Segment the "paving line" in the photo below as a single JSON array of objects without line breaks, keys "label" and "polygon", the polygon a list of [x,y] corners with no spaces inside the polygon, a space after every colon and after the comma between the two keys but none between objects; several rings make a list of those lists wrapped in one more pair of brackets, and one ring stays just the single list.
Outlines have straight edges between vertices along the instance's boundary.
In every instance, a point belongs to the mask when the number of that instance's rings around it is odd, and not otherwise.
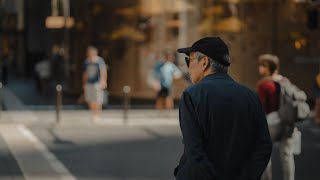
[{"label": "paving line", "polygon": [[[18,125],[18,127],[17,127],[25,137],[27,137],[41,153],[42,156],[46,159],[47,159],[50,164],[58,174],[63,174],[63,179],[70,180],[75,180],[76,178],[71,175],[71,174],[63,164],[48,150],[46,146],[35,137],[31,131],[27,129],[24,125]],[[67,175],[69,176],[66,176]]]},{"label": "paving line", "polygon": [[179,121],[176,119],[169,119],[171,120],[165,119],[149,120],[133,119],[129,119],[126,121],[120,118],[110,118],[106,119],[103,119],[99,121],[95,122],[93,122],[89,119],[86,121],[82,120],[82,121],[71,120],[73,121],[63,121],[58,125],[70,127],[85,126],[102,126],[100,127],[107,126],[179,126]]},{"label": "paving line", "polygon": [[23,173],[26,180],[49,180],[53,179],[66,180],[77,180],[68,170],[48,149],[34,134],[23,125],[11,125],[0,125],[0,130],[1,134],[5,140],[10,150],[17,161]]}]

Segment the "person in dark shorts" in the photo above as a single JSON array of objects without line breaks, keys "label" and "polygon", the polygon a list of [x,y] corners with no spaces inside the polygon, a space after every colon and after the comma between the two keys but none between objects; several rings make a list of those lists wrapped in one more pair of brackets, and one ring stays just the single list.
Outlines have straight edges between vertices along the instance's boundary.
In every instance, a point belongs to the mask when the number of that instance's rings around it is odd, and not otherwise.
[{"label": "person in dark shorts", "polygon": [[107,88],[107,72],[106,65],[104,61],[101,57],[98,56],[98,49],[92,46],[89,46],[87,50],[87,56],[88,56],[84,63],[83,84],[83,88],[86,102],[88,103],[90,110],[92,110],[93,114],[93,122],[97,122],[100,121],[101,117],[100,116],[102,108],[103,98],[104,95],[103,92],[104,89]]},{"label": "person in dark shorts", "polygon": [[174,79],[178,79],[182,77],[182,73],[176,65],[172,62],[173,58],[173,57],[170,52],[166,52],[164,59],[162,59],[157,62],[156,63],[153,68],[152,73],[149,78],[151,79],[150,83],[152,87],[157,94],[156,103],[156,109],[172,109],[174,106],[173,98],[171,93],[172,89],[171,90],[172,84]]}]

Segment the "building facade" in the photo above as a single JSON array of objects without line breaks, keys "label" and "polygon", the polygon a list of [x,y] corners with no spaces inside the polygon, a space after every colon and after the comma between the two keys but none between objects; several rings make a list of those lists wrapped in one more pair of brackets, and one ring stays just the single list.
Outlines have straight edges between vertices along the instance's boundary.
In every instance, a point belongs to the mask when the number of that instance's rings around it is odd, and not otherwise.
[{"label": "building facade", "polygon": [[[169,50],[173,52],[179,47],[191,45],[195,40],[205,36],[221,36],[229,46],[232,62],[230,73],[233,78],[255,90],[259,77],[257,67],[257,59],[260,54],[271,53],[278,55],[281,61],[281,73],[307,92],[309,97],[313,96],[314,77],[319,72],[320,42],[317,12],[319,8],[304,0],[174,0],[123,0],[119,1],[89,0],[69,0],[69,14],[74,20],[74,24],[69,28],[51,29],[45,26],[46,19],[54,14],[53,3],[58,10],[67,0],[24,0],[24,23],[23,34],[25,48],[24,55],[25,59],[21,58],[20,63],[26,74],[31,71],[35,57],[43,55],[50,57],[52,47],[56,45],[63,47],[68,54],[64,60],[64,77],[68,92],[81,95],[81,83],[82,65],[86,55],[86,47],[90,45],[97,46],[101,55],[109,66],[108,88],[112,97],[122,97],[122,88],[128,84],[131,88],[133,97],[137,99],[152,99],[155,94],[147,84],[147,77],[155,61],[163,56],[163,52]],[[182,79],[175,82],[174,91],[175,98],[179,98],[183,89],[189,85],[188,80]],[[176,54],[176,63],[183,71],[187,72],[183,56]],[[64,16],[65,11],[62,6],[62,14]],[[5,36],[3,30],[1,36]]]}]

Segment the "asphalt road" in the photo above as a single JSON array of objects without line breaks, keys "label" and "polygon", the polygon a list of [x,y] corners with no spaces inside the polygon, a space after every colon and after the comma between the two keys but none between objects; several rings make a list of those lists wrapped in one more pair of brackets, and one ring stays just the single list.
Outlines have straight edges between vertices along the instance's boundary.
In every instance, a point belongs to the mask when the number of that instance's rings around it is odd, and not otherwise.
[{"label": "asphalt road", "polygon": [[[49,148],[78,179],[104,179],[129,180],[133,179],[146,180],[164,180],[173,179],[172,172],[177,163],[182,152],[181,134],[178,126],[128,127],[120,126],[106,127],[95,127],[87,128],[87,127],[48,129],[33,127],[32,130]],[[302,155],[295,156],[296,164],[296,180],[320,180],[320,153],[320,128],[314,126],[309,121],[299,125],[300,130],[302,130]],[[273,162],[273,172],[274,180],[281,180],[282,176],[281,167],[278,150],[278,144],[275,145],[272,158]]]},{"label": "asphalt road", "polygon": [[[113,180],[165,180],[174,179],[172,173],[179,160],[183,150],[181,134],[178,124],[172,123],[153,123],[142,125],[148,121],[142,121],[139,124],[126,126],[116,123],[110,124],[96,124],[80,122],[76,122],[76,116],[72,121],[63,125],[57,126],[53,126],[46,121],[37,121],[30,123],[25,123],[25,126],[55,157],[76,179],[85,180],[104,180],[108,179]],[[313,125],[312,121],[306,121],[298,125],[302,133],[302,155],[295,156],[296,164],[296,180],[320,180],[320,128]],[[9,143],[0,138],[0,180],[15,179],[22,178],[22,173],[18,163],[15,162],[15,156],[10,152],[10,148],[5,146]],[[276,143],[272,159],[273,161],[273,174],[274,180],[282,180],[282,176],[278,150],[278,146]],[[38,152],[34,151],[27,151],[31,155],[26,158],[36,157]],[[41,171],[36,169],[33,173],[41,175]],[[45,117],[45,112],[37,117]],[[70,115],[65,117],[72,117],[72,112]]]},{"label": "asphalt road", "polygon": [[46,129],[35,127],[31,127],[34,134],[49,147],[50,151],[55,155],[76,178],[85,180],[90,179],[136,180],[164,180],[173,179],[173,170],[177,164],[182,153],[182,146],[179,128],[174,126],[138,127],[131,127],[116,126],[112,127],[84,127],[70,128]]}]

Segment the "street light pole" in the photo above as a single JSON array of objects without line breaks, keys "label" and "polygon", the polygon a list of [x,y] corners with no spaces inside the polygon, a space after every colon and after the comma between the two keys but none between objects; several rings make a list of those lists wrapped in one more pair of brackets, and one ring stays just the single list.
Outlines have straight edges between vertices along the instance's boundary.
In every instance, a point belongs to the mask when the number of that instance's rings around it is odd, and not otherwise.
[{"label": "street light pole", "polygon": [[64,73],[67,80],[69,79],[69,46],[69,33],[67,25],[68,18],[70,17],[70,0],[63,0],[63,6],[64,24],[64,37],[63,44],[64,54],[63,52],[64,57],[64,61],[65,71]]}]

